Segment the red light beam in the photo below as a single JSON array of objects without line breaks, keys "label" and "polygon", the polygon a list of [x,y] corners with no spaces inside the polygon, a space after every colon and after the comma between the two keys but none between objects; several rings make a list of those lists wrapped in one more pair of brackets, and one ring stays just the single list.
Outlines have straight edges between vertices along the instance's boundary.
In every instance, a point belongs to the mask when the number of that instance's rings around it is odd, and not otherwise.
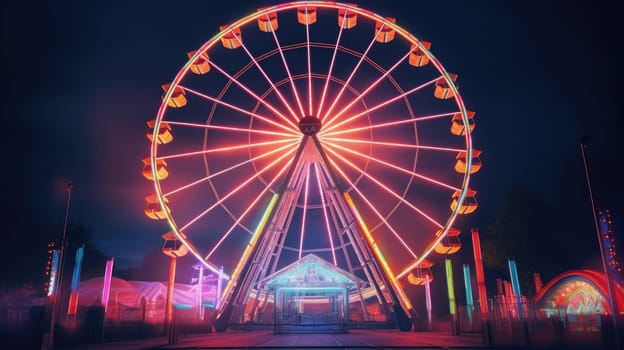
[{"label": "red light beam", "polygon": [[265,172],[276,165],[279,162],[285,158],[297,149],[293,148],[279,157],[242,183],[240,184],[226,195],[221,198],[207,209],[202,212],[182,227],[178,231],[182,232],[187,231],[188,227],[219,205],[257,178]]},{"label": "red light beam", "polygon": [[369,113],[382,108],[406,96],[416,92],[434,83],[440,79],[438,76],[437,78],[416,87],[387,100],[373,107],[369,108],[364,111],[354,115],[330,127],[324,129],[326,132],[336,128]]},{"label": "red light beam", "polygon": [[363,158],[368,159],[403,173],[437,185],[454,191],[460,191],[460,189],[456,187],[434,179],[414,172],[403,168],[399,166],[362,153],[327,141],[321,141],[328,145],[334,147]]},{"label": "red light beam", "polygon": [[177,188],[163,195],[164,197],[168,197],[176,193],[194,186],[200,183],[204,182],[213,178],[220,175],[233,170],[241,166],[269,156],[282,151],[297,144],[299,142],[295,142],[290,144],[285,145],[266,153],[263,153],[257,156],[244,161],[222,170],[183,186]]},{"label": "red light beam", "polygon": [[398,200],[406,205],[439,228],[443,228],[443,226],[430,216],[423,211],[412,204],[381,182],[355,165],[335,151],[330,148],[326,148],[327,150],[352,168],[360,173],[370,180],[389,194],[398,199]]}]

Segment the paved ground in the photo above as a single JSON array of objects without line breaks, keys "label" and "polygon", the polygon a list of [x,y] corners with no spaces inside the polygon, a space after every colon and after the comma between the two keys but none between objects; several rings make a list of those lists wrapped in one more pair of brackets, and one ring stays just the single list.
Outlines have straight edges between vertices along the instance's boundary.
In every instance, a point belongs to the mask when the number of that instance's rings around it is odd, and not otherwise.
[{"label": "paved ground", "polygon": [[138,349],[247,349],[251,348],[270,349],[314,348],[333,349],[397,349],[422,348],[426,349],[447,348],[458,348],[469,349],[490,348],[483,345],[480,334],[465,334],[461,336],[452,336],[446,333],[428,332],[416,333],[391,330],[352,330],[346,334],[275,334],[271,331],[231,331],[224,333],[213,333],[197,335],[179,336],[178,343],[174,345],[167,345],[168,339],[164,337],[108,343],[85,345],[78,347],[69,347],[63,349],[92,349],[96,350],[113,349],[117,350]]},{"label": "paved ground", "polygon": [[560,349],[595,350],[599,349],[612,350],[616,347],[601,344],[599,339],[578,335],[569,334],[558,344],[541,341],[537,338],[533,338],[531,347],[525,346],[523,338],[517,338],[510,342],[500,341],[495,345],[484,345],[480,333],[464,333],[460,336],[453,336],[446,332],[401,332],[397,330],[352,330],[345,334],[273,334],[271,330],[255,331],[230,331],[223,333],[212,333],[189,335],[180,335],[177,344],[168,345],[168,338],[162,337],[67,347],[61,347],[56,350],[99,350],[162,349],[290,349],[298,348],[311,349],[415,349]]}]

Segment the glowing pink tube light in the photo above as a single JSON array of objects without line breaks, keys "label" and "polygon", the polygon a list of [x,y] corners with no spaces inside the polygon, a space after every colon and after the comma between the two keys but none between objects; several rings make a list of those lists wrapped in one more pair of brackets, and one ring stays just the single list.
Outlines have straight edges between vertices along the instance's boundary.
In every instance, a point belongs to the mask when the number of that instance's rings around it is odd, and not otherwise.
[{"label": "glowing pink tube light", "polygon": [[401,125],[415,123],[428,120],[451,116],[461,112],[453,112],[449,113],[445,113],[430,115],[422,116],[413,118],[409,118],[388,122],[370,125],[348,129],[344,129],[331,132],[327,132],[327,130],[321,130],[319,133],[319,138],[324,137],[341,134],[374,129]]},{"label": "glowing pink tube light", "polygon": [[268,76],[267,74],[256,59],[251,53],[243,42],[239,38],[238,36],[234,36],[239,42],[244,50],[263,76],[267,81],[278,96],[281,101],[295,119],[298,120],[297,115],[281,93],[277,88],[272,80]]},{"label": "glowing pink tube light", "polygon": [[291,87],[301,114],[304,115],[303,107],[291,73],[289,67],[287,63],[280,43],[277,37],[276,32],[272,27],[271,21],[268,21],[271,27],[271,32],[273,36],[275,41],[283,63],[286,71],[289,78]]},{"label": "glowing pink tube light", "polygon": [[282,136],[291,138],[301,135],[294,132],[289,133],[285,133],[267,130],[263,130],[247,128],[239,128],[227,126],[222,126],[211,124],[203,124],[183,122],[171,121],[167,121],[167,124],[172,125],[177,125],[191,127],[210,129],[217,130],[230,131],[247,133],[258,134],[262,134],[276,136]]},{"label": "glowing pink tube light", "polygon": [[220,152],[225,152],[243,149],[263,146],[267,146],[272,145],[281,144],[294,141],[292,139],[283,139],[285,140],[280,140],[263,142],[244,144],[237,145],[204,150],[200,151],[195,151],[191,152],[174,154],[165,156],[157,157],[157,159],[163,159],[163,160],[183,157],[201,155]]},{"label": "glowing pink tube light", "polygon": [[108,304],[111,286],[114,258],[110,258],[106,263],[106,264],[103,287],[101,300],[106,312]]},{"label": "glowing pink tube light", "polygon": [[368,159],[388,167],[406,174],[437,185],[454,191],[459,191],[460,189],[456,187],[442,182],[420,174],[411,171],[400,167],[396,165],[389,163],[374,157],[369,156],[365,154],[349,149],[333,143],[327,142],[328,145],[338,148],[352,154],[354,154],[366,159]]},{"label": "glowing pink tube light", "polygon": [[212,61],[208,60],[209,63],[216,69],[229,79],[231,80],[243,90],[247,93],[282,119],[295,128],[298,128],[290,119],[285,116],[272,105],[257,95],[253,91],[226,72]]},{"label": "glowing pink tube light", "polygon": [[259,115],[242,108],[220,100],[208,95],[199,92],[184,86],[179,85],[177,86],[195,95],[203,98],[215,103],[222,105],[231,109],[253,117],[275,126],[282,129],[290,132],[294,131],[297,132],[298,128],[296,129],[290,128],[271,119],[267,117]]},{"label": "glowing pink tube light", "polygon": [[331,232],[330,224],[329,220],[324,192],[321,185],[320,176],[317,163],[314,163],[315,174],[316,176],[318,188],[320,194],[323,211],[324,219],[327,233],[329,238],[334,265],[337,266],[337,262],[332,235]]},{"label": "glowing pink tube light", "polygon": [[420,90],[434,83],[440,79],[440,77],[436,78],[410,90],[387,100],[373,107],[369,108],[364,111],[354,115],[332,126],[325,128],[325,131],[329,131],[341,126],[358,118],[369,113],[384,107],[404,97]]},{"label": "glowing pink tube light", "polygon": [[356,103],[364,97],[380,83],[393,71],[407,58],[408,58],[412,51],[407,51],[409,52],[399,60],[381,76],[377,80],[372,83],[360,94],[356,97],[340,111],[332,116],[325,124],[326,127],[336,120],[348,110]]},{"label": "glowing pink tube light", "polygon": [[321,120],[323,122],[328,116],[334,108],[336,104],[342,96],[346,88],[350,83],[353,77],[368,54],[376,40],[375,40],[377,36],[383,28],[383,24],[376,33],[365,51],[360,58],[360,59],[352,71],[350,75],[341,89],[334,99],[328,110],[325,114]]},{"label": "glowing pink tube light", "polygon": [[363,175],[391,195],[418,213],[439,228],[442,229],[444,225],[442,225],[430,216],[420,209],[415,206],[400,195],[395,192],[387,186],[380,181],[364,171],[342,156],[335,151],[330,148],[326,148],[329,151],[348,165]]},{"label": "glowing pink tube light", "polygon": [[181,228],[180,227],[179,231],[184,231],[191,225],[213,209],[218,206],[230,197],[239,191],[251,182],[262,175],[265,172],[276,165],[279,162],[288,156],[296,150],[292,149],[281,156],[262,169],[239,185],[235,188],[229,193],[221,198],[211,206],[198,215]]},{"label": "glowing pink tube light", "polygon": [[304,197],[303,209],[301,227],[300,233],[299,254],[299,259],[301,259],[302,255],[303,246],[305,229],[308,201],[309,188],[310,166],[311,165],[307,164],[306,171]]},{"label": "glowing pink tube light", "polygon": [[397,232],[384,217],[375,207],[371,202],[348,177],[341,168],[337,165],[333,159],[329,158],[329,160],[332,165],[336,170],[354,190],[362,199],[375,214],[393,234],[394,236],[409,253],[412,257],[417,258],[417,256],[410,247],[401,237]]},{"label": "glowing pink tube light", "polygon": [[321,114],[325,99],[330,79],[332,73],[335,60],[342,34],[344,28],[346,23],[347,18],[346,11],[344,16],[342,24],[339,31],[336,43],[334,49],[331,62],[329,66],[329,71],[328,69],[327,78],[323,90],[318,108],[317,115],[320,116]]},{"label": "glowing pink tube light", "polygon": [[165,194],[164,193],[164,197],[168,197],[171,195],[211,179],[217,176],[233,170],[241,166],[269,156],[275,153],[280,152],[290,147],[292,147],[297,143],[293,143],[275,149],[269,152],[263,153],[257,156],[227,168],[214,173],[206,177],[200,179],[188,184],[177,188]]}]

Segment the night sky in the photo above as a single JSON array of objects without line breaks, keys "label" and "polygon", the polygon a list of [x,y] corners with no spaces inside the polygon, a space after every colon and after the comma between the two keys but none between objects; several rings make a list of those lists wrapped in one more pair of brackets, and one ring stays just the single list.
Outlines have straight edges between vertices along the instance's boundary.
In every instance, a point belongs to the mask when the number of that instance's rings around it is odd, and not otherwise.
[{"label": "night sky", "polygon": [[[154,118],[160,104],[161,84],[170,81],[186,61],[186,52],[198,47],[218,32],[218,25],[229,23],[275,1],[169,1],[33,2],[11,1],[2,6],[2,64],[4,83],[2,110],[4,201],[3,214],[10,227],[28,227],[27,222],[62,224],[66,197],[65,184],[70,178],[74,182],[69,222],[85,224],[91,231],[99,248],[122,266],[136,266],[147,253],[161,247],[164,226],[143,216],[144,198],[153,186],[141,176],[141,159],[149,154],[145,121]],[[579,234],[595,238],[578,140],[580,135],[592,135],[588,156],[598,207],[611,209],[617,227],[624,227],[622,177],[617,170],[623,155],[622,109],[615,104],[621,101],[621,55],[616,4],[599,1],[357,1],[359,6],[396,18],[398,23],[419,38],[433,42],[432,51],[449,72],[459,73],[460,92],[468,108],[476,112],[477,127],[472,138],[476,148],[483,150],[483,169],[473,177],[472,187],[477,188],[480,207],[469,223],[481,227],[490,223],[506,189],[513,184],[526,184],[556,204],[574,206],[571,216],[552,219],[573,221],[578,230],[561,240],[576,240]],[[30,246],[25,250],[45,254],[45,247]],[[562,200],[563,191],[576,201]]]}]

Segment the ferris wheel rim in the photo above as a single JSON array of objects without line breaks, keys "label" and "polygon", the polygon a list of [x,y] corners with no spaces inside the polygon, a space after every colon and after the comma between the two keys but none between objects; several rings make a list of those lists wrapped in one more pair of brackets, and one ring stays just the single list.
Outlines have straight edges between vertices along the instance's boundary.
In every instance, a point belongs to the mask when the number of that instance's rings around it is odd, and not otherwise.
[{"label": "ferris wheel rim", "polygon": [[[300,6],[313,6],[338,9],[345,8],[371,20],[381,21],[394,30],[405,39],[419,47],[427,56],[453,92],[455,101],[464,122],[467,126],[469,118],[462,98],[448,72],[429,50],[421,42],[408,32],[396,24],[387,20],[376,13],[347,4],[319,1],[297,1],[279,5],[266,7],[240,19],[221,31],[201,46],[176,75],[165,94],[156,116],[154,137],[168,108],[167,102],[174,90],[188,73],[190,69],[190,65],[201,55],[217,44],[224,35],[236,28],[240,28],[272,12],[278,12],[295,9]],[[414,263],[397,274],[398,279],[410,271],[433,251],[433,247],[445,237],[459,213],[460,209],[458,205],[450,214],[445,224],[443,233],[436,238]],[[150,149],[150,162],[154,179],[154,187],[157,199],[161,206],[166,206],[165,198],[156,173],[156,161],[158,157],[158,146],[156,142],[152,142]],[[177,238],[190,248],[191,252],[201,261],[205,262],[194,246],[180,230],[171,213],[165,211],[166,218]],[[470,129],[466,130],[465,137],[468,169],[471,167],[473,149]],[[468,191],[470,180],[470,172],[466,171],[460,187],[459,202],[462,203]]]}]

